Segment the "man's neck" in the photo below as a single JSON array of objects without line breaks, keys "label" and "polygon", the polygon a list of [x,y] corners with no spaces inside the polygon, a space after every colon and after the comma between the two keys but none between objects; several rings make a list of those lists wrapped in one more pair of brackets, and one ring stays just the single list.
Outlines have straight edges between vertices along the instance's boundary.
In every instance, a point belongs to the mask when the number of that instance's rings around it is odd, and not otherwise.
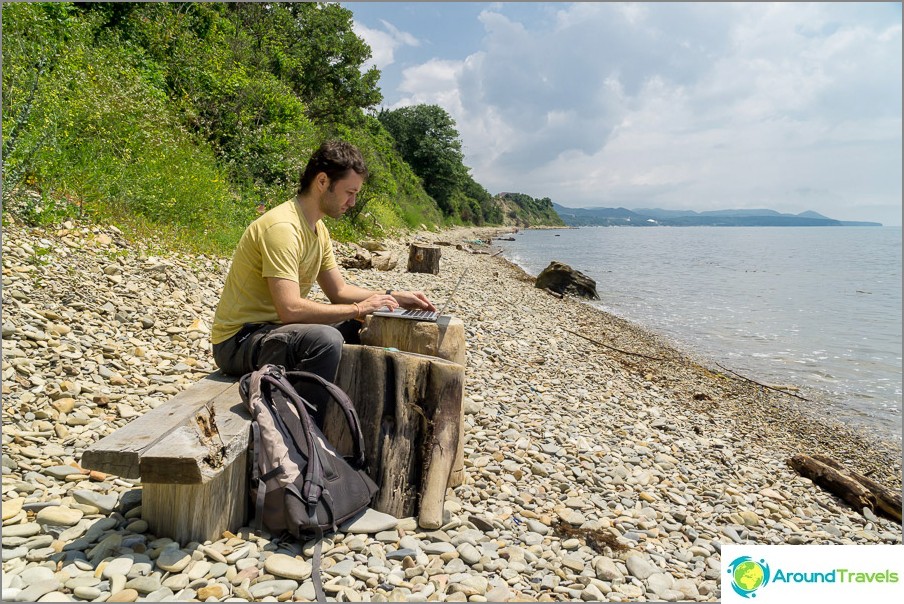
[{"label": "man's neck", "polygon": [[316,223],[325,215],[321,212],[317,200],[309,193],[307,194],[297,194],[295,200],[296,206],[304,220],[307,222],[312,231],[316,231]]}]

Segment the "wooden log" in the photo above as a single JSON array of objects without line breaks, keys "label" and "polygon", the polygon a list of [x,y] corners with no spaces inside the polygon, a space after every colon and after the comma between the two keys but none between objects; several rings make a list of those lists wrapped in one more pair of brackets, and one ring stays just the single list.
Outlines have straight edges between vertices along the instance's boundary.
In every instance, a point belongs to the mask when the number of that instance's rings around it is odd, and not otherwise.
[{"label": "wooden log", "polygon": [[874,510],[876,506],[876,498],[867,488],[852,478],[833,468],[804,454],[797,454],[788,461],[789,465],[800,474],[839,497],[860,512],[864,507]]},{"label": "wooden log", "polygon": [[[438,357],[464,366],[466,362],[465,336],[464,325],[461,319],[449,316],[441,316],[437,322],[420,322],[372,316],[368,316],[360,333],[362,344],[371,346],[396,348],[402,351]],[[450,475],[448,486],[453,488],[464,483],[464,461],[463,440],[459,438],[453,470]],[[459,421],[459,431],[463,430],[463,408]]]},{"label": "wooden log", "polygon": [[82,467],[128,478],[140,478],[139,464],[141,455],[171,431],[186,423],[200,408],[213,400],[235,383],[235,379],[228,377],[217,371],[178,394],[165,404],[151,410],[127,424],[110,435],[98,441],[85,450],[79,463]]},{"label": "wooden log", "polygon": [[201,542],[219,540],[226,529],[234,531],[245,524],[248,499],[247,472],[247,451],[245,451],[211,480],[197,484],[177,484],[143,483],[142,504],[142,518],[147,522],[151,532],[156,535],[169,537],[182,544],[194,541]]},{"label": "wooden log", "polygon": [[430,246],[415,244],[411,244],[409,251],[409,255],[407,268],[407,272],[439,274],[439,263],[441,255],[441,248],[434,246]]},{"label": "wooden log", "polygon": [[838,462],[827,456],[819,454],[812,455],[812,458],[824,464],[850,476],[869,490],[875,497],[878,511],[883,512],[890,518],[900,523],[902,520],[902,496],[900,492],[896,492],[853,470],[846,468]]},{"label": "wooden log", "polygon": [[[441,527],[445,491],[458,447],[464,367],[438,358],[368,346],[351,346],[345,345],[336,383],[351,397],[359,415],[372,477],[381,488],[373,507],[378,510],[399,517],[417,516],[423,528]],[[350,453],[351,447],[345,421],[334,404],[328,411],[324,423],[325,436],[343,452]]]}]

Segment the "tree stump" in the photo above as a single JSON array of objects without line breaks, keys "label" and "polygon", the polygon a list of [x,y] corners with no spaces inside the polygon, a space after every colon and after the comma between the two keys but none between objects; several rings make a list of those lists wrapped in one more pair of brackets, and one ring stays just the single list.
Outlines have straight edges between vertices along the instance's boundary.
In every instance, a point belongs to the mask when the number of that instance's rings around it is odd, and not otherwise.
[{"label": "tree stump", "polygon": [[415,244],[411,244],[409,251],[409,255],[407,268],[407,272],[439,274],[439,263],[441,255],[441,248],[434,246],[428,246]]},{"label": "tree stump", "polygon": [[[420,526],[433,529],[441,527],[445,493],[460,439],[460,423],[464,366],[438,358],[365,346],[345,345],[336,383],[351,397],[359,416],[367,457],[370,464],[369,474],[380,487],[373,508],[397,517],[417,516]],[[345,419],[337,405],[330,405],[324,421],[324,432],[327,438],[346,454],[352,450]]]},{"label": "tree stump", "polygon": [[[442,315],[437,322],[420,322],[373,316],[368,316],[360,333],[361,344],[379,347],[392,347],[403,351],[438,357],[462,365],[466,365],[465,333],[462,319]],[[463,441],[459,439],[456,456],[447,486],[453,488],[462,484],[464,480],[464,462]],[[463,429],[463,411],[459,419],[459,430]]]}]

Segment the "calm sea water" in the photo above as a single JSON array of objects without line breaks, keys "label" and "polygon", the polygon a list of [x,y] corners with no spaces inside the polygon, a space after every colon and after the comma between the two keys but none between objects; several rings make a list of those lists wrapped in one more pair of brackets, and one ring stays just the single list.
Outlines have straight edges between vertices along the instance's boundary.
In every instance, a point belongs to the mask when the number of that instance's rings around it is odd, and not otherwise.
[{"label": "calm sea water", "polygon": [[902,440],[902,232],[900,227],[789,228],[635,227],[523,231],[512,242],[498,241],[506,256],[534,276],[556,259],[596,279],[600,308],[668,338],[680,348],[764,383],[798,386],[813,412],[860,428],[887,439]]}]

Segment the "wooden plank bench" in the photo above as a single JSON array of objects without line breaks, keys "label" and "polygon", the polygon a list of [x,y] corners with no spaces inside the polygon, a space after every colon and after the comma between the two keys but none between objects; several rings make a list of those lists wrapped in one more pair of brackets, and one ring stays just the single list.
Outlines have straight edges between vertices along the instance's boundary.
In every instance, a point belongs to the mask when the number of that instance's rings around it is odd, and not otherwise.
[{"label": "wooden plank bench", "polygon": [[[153,533],[182,542],[216,540],[227,530],[236,530],[247,522],[247,470],[251,420],[241,401],[237,380],[216,372],[86,449],[80,460],[83,467],[142,481],[142,515]],[[378,347],[345,345],[336,383],[351,395],[361,418],[374,480],[382,487],[374,508],[400,517],[416,515],[424,528],[437,528],[441,523],[443,501],[459,445],[464,366],[443,359]],[[343,448],[344,421],[332,413],[327,415],[324,430],[328,438]]]}]

